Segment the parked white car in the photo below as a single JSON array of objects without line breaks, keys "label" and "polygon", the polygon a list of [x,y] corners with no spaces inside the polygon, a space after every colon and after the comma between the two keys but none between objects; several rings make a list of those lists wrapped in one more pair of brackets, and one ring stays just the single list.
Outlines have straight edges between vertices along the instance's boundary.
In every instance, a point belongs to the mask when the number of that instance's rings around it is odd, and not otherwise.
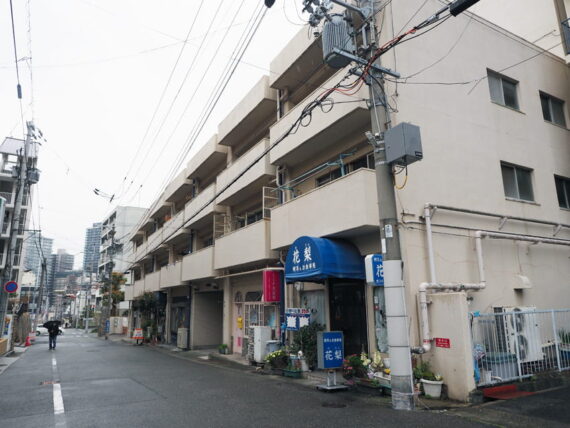
[{"label": "parked white car", "polygon": [[45,327],[41,326],[37,326],[36,332],[36,336],[48,335],[48,331]]}]

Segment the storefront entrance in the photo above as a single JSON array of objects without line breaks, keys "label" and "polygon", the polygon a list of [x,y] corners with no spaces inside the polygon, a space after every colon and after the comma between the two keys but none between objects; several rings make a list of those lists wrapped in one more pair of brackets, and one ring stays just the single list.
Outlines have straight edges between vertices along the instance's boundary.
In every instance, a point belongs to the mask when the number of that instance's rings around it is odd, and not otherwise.
[{"label": "storefront entrance", "polygon": [[345,355],[359,354],[362,352],[368,352],[368,344],[366,322],[365,287],[364,282],[359,280],[333,279],[329,280],[330,325],[331,331],[342,331],[344,335],[344,347]]}]

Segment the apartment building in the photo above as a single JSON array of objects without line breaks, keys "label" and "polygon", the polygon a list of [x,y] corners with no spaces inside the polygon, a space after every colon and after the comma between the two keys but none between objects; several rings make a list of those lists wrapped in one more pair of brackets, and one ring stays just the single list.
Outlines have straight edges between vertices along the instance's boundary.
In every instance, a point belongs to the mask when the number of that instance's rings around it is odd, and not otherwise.
[{"label": "apartment building", "polygon": [[[12,222],[14,207],[17,195],[17,171],[18,159],[23,148],[24,144],[24,140],[7,137],[0,146],[0,196],[6,199],[6,209],[5,209],[0,238],[0,268],[5,269],[10,232],[12,227],[18,227],[18,233],[14,269],[11,276],[13,280],[20,281],[22,272],[21,266],[24,235],[30,220],[31,201],[30,192],[30,185],[25,186],[23,194],[22,207],[22,212],[18,224],[13,225]],[[37,162],[37,153],[35,144],[32,144],[28,160],[28,169],[35,169]]]},{"label": "apartment building", "polygon": [[[168,186],[130,237],[134,245],[133,284],[126,293],[128,300],[153,291],[162,308],[158,326],[165,341],[182,343],[195,348],[227,343],[235,354],[248,354],[254,325],[271,326],[274,338],[279,338],[281,306],[267,297],[269,272],[285,270],[285,307],[310,309],[312,320],[344,332],[345,354],[388,350],[383,288],[366,285],[363,256],[381,253],[376,186],[372,148],[363,132],[371,129],[368,88],[363,86],[349,94],[337,91],[281,141],[309,103],[344,78],[350,66],[339,71],[323,64],[321,40],[309,37],[303,28],[271,62],[270,75],[262,78],[218,126],[218,134],[212,137]],[[383,57],[383,65],[409,77],[399,82],[386,81],[391,127],[408,121],[420,127],[424,158],[394,177],[412,346],[428,351],[422,356],[444,375],[450,397],[465,401],[476,386],[469,318],[505,308],[522,307],[549,310],[570,308],[568,248],[570,241],[570,139],[568,107],[570,88],[570,69],[564,59],[471,13],[464,13],[416,40],[406,43]],[[403,28],[423,2],[416,0],[392,5],[384,10],[382,41]],[[455,284],[443,292],[432,291],[424,308],[416,302],[423,285]],[[429,0],[423,10],[428,14],[442,7],[439,1]],[[430,321],[431,337],[424,337],[425,318]],[[265,157],[254,163],[272,144],[277,143]],[[479,284],[478,291],[465,291],[470,284]]]},{"label": "apartment building", "polygon": [[[126,206],[117,206],[100,224],[100,236],[98,249],[99,253],[98,262],[98,270],[100,278],[108,274],[111,270],[118,272],[125,272],[131,263],[122,256],[125,252],[124,245],[131,245],[127,238],[130,232],[138,223],[141,218],[146,212],[145,208]],[[111,259],[111,250],[113,230],[115,244],[113,268],[110,267]],[[97,232],[93,231],[93,236]]]},{"label": "apartment building", "polygon": [[96,273],[98,270],[100,253],[101,235],[102,223],[94,223],[92,227],[86,229],[83,254],[83,271],[86,273]]}]

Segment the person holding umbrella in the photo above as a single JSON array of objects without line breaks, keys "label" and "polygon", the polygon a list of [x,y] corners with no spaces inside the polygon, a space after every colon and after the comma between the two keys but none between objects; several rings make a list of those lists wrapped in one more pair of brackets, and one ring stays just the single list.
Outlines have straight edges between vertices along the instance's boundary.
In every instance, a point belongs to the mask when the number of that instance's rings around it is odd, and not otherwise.
[{"label": "person holding umbrella", "polygon": [[43,328],[44,327],[48,330],[49,336],[49,349],[51,350],[56,348],[56,342],[58,334],[60,334],[61,330],[60,329],[61,322],[57,320],[52,320],[43,324]]}]

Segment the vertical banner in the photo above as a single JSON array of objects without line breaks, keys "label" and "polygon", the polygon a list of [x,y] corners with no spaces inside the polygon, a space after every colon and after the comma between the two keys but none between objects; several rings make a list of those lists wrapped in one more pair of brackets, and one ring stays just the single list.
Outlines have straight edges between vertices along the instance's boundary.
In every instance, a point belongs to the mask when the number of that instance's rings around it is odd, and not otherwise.
[{"label": "vertical banner", "polygon": [[263,300],[266,302],[280,302],[281,298],[281,282],[280,278],[281,272],[277,270],[263,270]]}]

